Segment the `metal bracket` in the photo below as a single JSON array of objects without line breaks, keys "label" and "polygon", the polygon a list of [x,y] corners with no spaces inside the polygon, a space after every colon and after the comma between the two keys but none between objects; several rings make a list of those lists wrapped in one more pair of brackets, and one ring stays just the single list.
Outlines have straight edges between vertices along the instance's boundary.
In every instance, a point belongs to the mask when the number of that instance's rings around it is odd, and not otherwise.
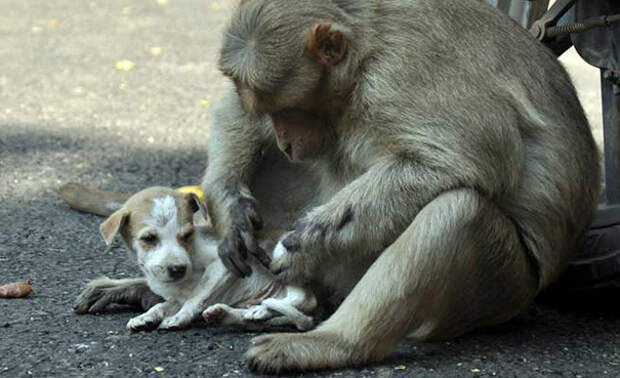
[{"label": "metal bracket", "polygon": [[560,19],[567,13],[577,0],[557,0],[552,6],[539,20],[535,22],[530,29],[531,34],[540,41],[543,41],[547,36],[547,28],[551,26],[555,26]]}]

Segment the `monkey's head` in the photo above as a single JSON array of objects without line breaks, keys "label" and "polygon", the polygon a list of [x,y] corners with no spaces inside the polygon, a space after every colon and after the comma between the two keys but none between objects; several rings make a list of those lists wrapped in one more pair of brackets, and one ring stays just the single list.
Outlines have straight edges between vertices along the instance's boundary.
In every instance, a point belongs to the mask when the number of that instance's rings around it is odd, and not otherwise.
[{"label": "monkey's head", "polygon": [[234,15],[226,31],[219,61],[220,70],[234,82],[245,110],[256,115],[267,115],[272,118],[279,147],[292,160],[309,159],[321,154],[331,131],[329,127],[329,118],[338,114],[338,110],[347,100],[349,90],[354,84],[353,80],[347,81],[353,68],[350,44],[351,29],[346,26],[346,17],[342,9],[331,0],[244,0]]}]

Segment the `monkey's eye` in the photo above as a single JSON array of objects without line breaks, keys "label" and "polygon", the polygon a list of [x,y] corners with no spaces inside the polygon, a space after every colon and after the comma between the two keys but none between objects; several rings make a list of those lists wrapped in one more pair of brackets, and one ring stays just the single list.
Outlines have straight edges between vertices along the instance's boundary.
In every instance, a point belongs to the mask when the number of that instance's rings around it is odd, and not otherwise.
[{"label": "monkey's eye", "polygon": [[158,240],[156,235],[154,234],[147,234],[143,236],[140,239],[142,242],[148,245],[152,245],[156,243],[157,241]]}]

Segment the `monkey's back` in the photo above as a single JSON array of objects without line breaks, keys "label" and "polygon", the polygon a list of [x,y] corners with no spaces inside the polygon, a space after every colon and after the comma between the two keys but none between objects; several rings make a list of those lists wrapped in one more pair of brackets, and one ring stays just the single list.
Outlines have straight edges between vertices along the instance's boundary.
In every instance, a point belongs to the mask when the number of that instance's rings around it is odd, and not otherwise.
[{"label": "monkey's back", "polygon": [[461,186],[475,188],[494,201],[516,225],[529,252],[534,255],[540,268],[540,288],[545,287],[560,273],[579,244],[594,214],[600,190],[600,175],[598,151],[582,108],[567,74],[553,54],[531,37],[528,32],[485,2],[474,0],[419,0],[415,1],[375,1],[372,11],[381,20],[371,41],[372,51],[365,68],[366,72],[355,97],[361,101],[378,97],[372,93],[383,93],[380,99],[364,103],[369,124],[377,125],[377,133],[384,135],[384,148],[395,154],[411,157],[444,172],[453,172]]}]

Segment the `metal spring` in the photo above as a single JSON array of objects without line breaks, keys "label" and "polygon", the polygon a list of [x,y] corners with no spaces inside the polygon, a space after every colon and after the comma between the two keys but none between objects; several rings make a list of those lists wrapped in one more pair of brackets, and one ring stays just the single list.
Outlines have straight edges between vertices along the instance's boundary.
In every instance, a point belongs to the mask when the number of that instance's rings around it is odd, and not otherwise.
[{"label": "metal spring", "polygon": [[596,18],[585,20],[582,22],[577,23],[568,25],[562,25],[548,28],[546,35],[547,37],[552,38],[564,34],[568,34],[577,33],[581,32],[586,31],[595,27],[608,26],[612,23],[620,21],[620,14],[615,14],[617,15],[603,16]]}]

